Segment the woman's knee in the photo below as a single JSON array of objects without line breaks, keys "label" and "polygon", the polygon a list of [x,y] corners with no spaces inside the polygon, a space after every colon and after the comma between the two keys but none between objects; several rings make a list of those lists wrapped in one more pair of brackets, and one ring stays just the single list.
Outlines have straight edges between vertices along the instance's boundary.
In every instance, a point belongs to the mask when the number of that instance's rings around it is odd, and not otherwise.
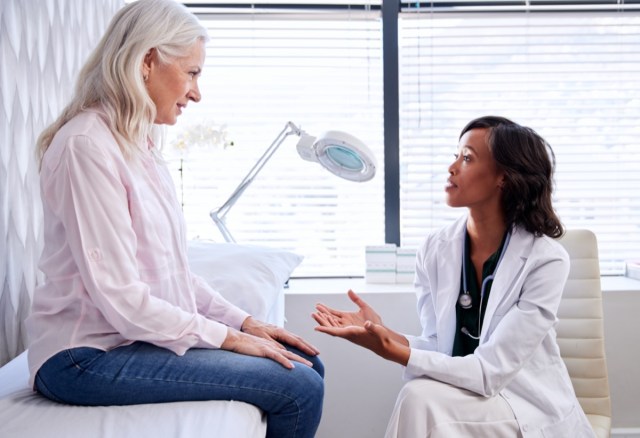
[{"label": "woman's knee", "polygon": [[[301,364],[297,364],[295,368],[299,368],[298,373],[296,377],[298,390],[300,395],[311,400],[315,403],[319,402],[321,405],[324,395],[324,380],[321,374],[315,367],[311,368]],[[318,363],[322,366],[321,362]]]},{"label": "woman's knee", "polygon": [[281,386],[277,397],[273,398],[270,403],[271,408],[266,410],[268,414],[268,431],[267,436],[294,436],[313,437],[321,418],[324,394],[324,381],[318,372],[312,368],[296,362],[294,369],[288,370],[282,375]]},{"label": "woman's knee", "polygon": [[324,366],[319,356],[317,355],[311,356],[292,346],[285,343],[285,348],[290,351],[308,360],[312,363],[312,367],[320,377],[324,378]]},{"label": "woman's knee", "polygon": [[324,378],[325,371],[323,362],[321,360],[318,356],[313,356],[308,359],[313,363],[313,368],[318,374],[321,378]]}]

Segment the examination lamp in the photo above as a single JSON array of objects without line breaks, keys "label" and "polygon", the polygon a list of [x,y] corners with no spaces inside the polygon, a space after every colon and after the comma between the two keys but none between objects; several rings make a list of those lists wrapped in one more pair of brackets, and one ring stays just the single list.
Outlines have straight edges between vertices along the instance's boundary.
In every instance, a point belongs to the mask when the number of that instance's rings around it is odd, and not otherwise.
[{"label": "examination lamp", "polygon": [[376,162],[375,157],[371,151],[363,142],[349,134],[339,131],[327,131],[318,138],[311,136],[291,122],[288,122],[265,152],[251,169],[224,204],[217,209],[210,212],[210,216],[227,242],[235,242],[225,223],[225,217],[264,166],[287,137],[294,135],[300,137],[296,147],[299,155],[305,160],[318,163],[335,175],[348,180],[358,182],[368,181],[374,177],[376,169]]}]

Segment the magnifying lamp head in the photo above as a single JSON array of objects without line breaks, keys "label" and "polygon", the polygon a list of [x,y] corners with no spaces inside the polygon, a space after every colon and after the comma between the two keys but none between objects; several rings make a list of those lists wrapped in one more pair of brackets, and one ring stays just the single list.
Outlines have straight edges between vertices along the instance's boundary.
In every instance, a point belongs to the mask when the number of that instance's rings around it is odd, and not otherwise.
[{"label": "magnifying lamp head", "polygon": [[361,141],[348,133],[340,131],[327,131],[316,139],[307,135],[302,135],[297,147],[300,156],[305,160],[318,162],[329,171],[337,176],[351,181],[362,182],[370,180],[375,176],[376,168],[376,159],[371,150]]}]

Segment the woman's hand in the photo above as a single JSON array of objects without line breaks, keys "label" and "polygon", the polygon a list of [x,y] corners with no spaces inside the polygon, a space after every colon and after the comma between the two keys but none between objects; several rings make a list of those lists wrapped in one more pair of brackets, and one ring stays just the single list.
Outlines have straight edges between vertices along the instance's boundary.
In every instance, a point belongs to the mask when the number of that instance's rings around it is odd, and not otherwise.
[{"label": "woman's hand", "polygon": [[240,331],[257,337],[274,341],[279,344],[286,344],[296,348],[301,351],[311,356],[319,355],[319,350],[315,347],[300,337],[289,332],[283,328],[257,320],[252,317],[245,318]]},{"label": "woman's hand", "polygon": [[226,338],[220,348],[226,350],[242,354],[259,357],[269,358],[279,363],[286,368],[291,369],[295,367],[291,361],[296,361],[311,367],[313,364],[304,358],[284,348],[281,344],[270,338],[260,337],[245,333],[229,327]]},{"label": "woman's hand", "polygon": [[350,312],[335,310],[321,304],[316,305],[317,312],[311,315],[319,325],[314,330],[331,335],[343,338],[370,350],[384,358],[404,365],[408,363],[410,352],[408,341],[404,336],[389,329],[383,325],[380,316],[363,300],[354,292],[350,290],[348,293],[349,297],[360,309],[356,312]]}]

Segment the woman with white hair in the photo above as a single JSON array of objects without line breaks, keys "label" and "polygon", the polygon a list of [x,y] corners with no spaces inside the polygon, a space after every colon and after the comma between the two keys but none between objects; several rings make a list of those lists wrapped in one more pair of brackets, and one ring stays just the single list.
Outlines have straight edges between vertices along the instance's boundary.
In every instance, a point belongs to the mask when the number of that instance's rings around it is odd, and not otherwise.
[{"label": "woman with white hair", "polygon": [[36,391],[53,400],[76,405],[118,405],[197,400],[240,400],[257,406],[267,414],[267,437],[313,437],[320,420],[323,396],[323,367],[314,346],[283,329],[257,320],[225,299],[189,270],[183,217],[171,178],[156,149],[157,125],[174,124],[187,104],[201,100],[198,82],[204,63],[207,32],[193,15],[174,0],[139,0],[121,8],[79,75],[75,95],[60,117],[38,138],[44,218],[44,251],[39,265],[47,280],[34,293],[32,312],[27,321],[31,383]]}]

